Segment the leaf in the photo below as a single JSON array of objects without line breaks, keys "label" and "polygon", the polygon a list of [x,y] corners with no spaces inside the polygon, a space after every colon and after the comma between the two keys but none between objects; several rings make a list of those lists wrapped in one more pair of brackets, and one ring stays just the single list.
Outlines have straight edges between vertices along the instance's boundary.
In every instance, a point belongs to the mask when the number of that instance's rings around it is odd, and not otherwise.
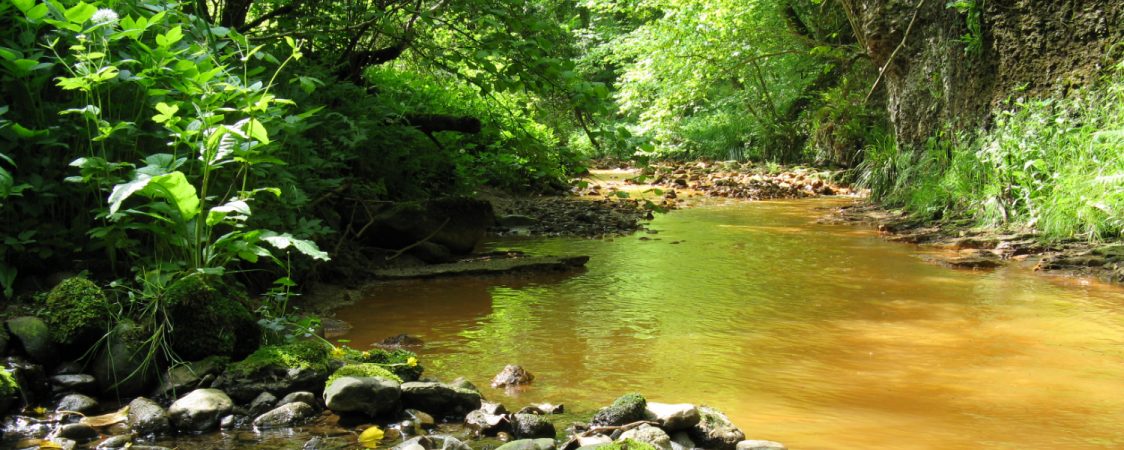
[{"label": "leaf", "polygon": [[372,449],[377,448],[378,445],[385,436],[385,432],[377,426],[371,426],[363,431],[358,438],[358,443],[367,449]]},{"label": "leaf", "polygon": [[176,208],[185,222],[195,217],[200,211],[200,201],[196,193],[194,186],[189,183],[183,173],[179,171],[175,171],[168,174],[152,177],[142,193],[151,196],[161,196]]},{"label": "leaf", "polygon": [[179,107],[176,105],[169,105],[163,102],[158,102],[156,108],[159,113],[151,118],[158,123],[163,123],[168,121],[175,117],[175,114],[179,111]]},{"label": "leaf", "polygon": [[112,217],[118,210],[124,201],[134,194],[145,188],[152,178],[144,175],[138,175],[138,178],[132,181],[115,185],[108,199],[109,205],[109,215]]},{"label": "leaf", "polygon": [[228,217],[238,220],[243,221],[247,219],[251,213],[250,206],[244,201],[240,200],[236,200],[210,209],[206,219],[206,224],[212,227],[220,223]]},{"label": "leaf", "polygon": [[81,418],[80,423],[93,427],[103,427],[112,425],[123,422],[127,419],[129,407],[125,406],[115,412],[99,416],[85,417]]},{"label": "leaf", "polygon": [[270,231],[263,234],[261,239],[278,249],[283,250],[293,247],[299,252],[314,259],[325,261],[331,260],[329,256],[326,252],[320,250],[314,242],[295,238],[289,233],[280,234]]},{"label": "leaf", "polygon": [[65,18],[72,23],[77,24],[83,24],[88,20],[96,13],[97,9],[95,6],[84,2],[78,2],[76,5],[66,10],[64,14]]},{"label": "leaf", "polygon": [[262,123],[255,119],[250,119],[248,123],[246,124],[244,129],[246,134],[264,144],[269,144],[270,142],[267,131]]}]

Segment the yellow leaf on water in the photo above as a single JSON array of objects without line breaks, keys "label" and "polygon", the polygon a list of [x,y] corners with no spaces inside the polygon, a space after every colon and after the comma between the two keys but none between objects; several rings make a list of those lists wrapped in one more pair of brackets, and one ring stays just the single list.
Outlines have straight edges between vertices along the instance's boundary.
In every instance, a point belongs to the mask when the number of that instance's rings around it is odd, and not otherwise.
[{"label": "yellow leaf on water", "polygon": [[128,406],[125,406],[115,412],[99,416],[85,417],[80,420],[80,423],[93,427],[104,427],[123,422],[127,419],[128,410]]},{"label": "yellow leaf on water", "polygon": [[39,443],[39,449],[63,449],[62,445],[49,440],[44,440]]},{"label": "yellow leaf on water", "polygon": [[378,426],[371,426],[363,431],[359,436],[358,440],[360,445],[361,445],[365,448],[370,449],[376,448],[380,441],[384,438],[385,434]]}]

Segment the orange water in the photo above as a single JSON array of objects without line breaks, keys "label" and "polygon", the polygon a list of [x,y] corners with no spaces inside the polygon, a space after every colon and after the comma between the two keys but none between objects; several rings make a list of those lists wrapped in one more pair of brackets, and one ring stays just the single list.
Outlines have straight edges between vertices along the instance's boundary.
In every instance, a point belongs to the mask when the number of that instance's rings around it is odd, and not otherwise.
[{"label": "orange water", "polygon": [[658,234],[643,234],[606,241],[572,239],[502,240],[489,245],[544,254],[590,254],[588,270],[576,274],[439,280],[388,284],[369,289],[367,298],[337,315],[355,326],[347,338],[355,348],[403,332],[427,341],[420,354],[429,375],[447,378],[464,375],[481,387],[507,363],[519,363],[538,376],[531,388],[516,393],[485,389],[485,395],[512,408],[539,401],[565,403],[569,411],[592,411],[625,392],[638,391],[653,401],[706,403],[727,412],[750,438],[777,440],[797,449],[1124,449],[1124,290],[1078,280],[1034,274],[1021,264],[992,271],[956,271],[926,262],[926,249],[883,241],[866,228],[813,223],[834,200],[801,201],[715,204],[661,215],[650,225]]}]

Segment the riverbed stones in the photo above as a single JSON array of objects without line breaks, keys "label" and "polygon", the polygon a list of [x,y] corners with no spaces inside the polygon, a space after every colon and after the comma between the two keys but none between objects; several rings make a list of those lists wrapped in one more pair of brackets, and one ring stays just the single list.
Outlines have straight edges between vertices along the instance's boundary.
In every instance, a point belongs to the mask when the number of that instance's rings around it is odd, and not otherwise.
[{"label": "riverbed stones", "polygon": [[401,399],[404,407],[418,409],[441,417],[463,417],[468,413],[481,407],[481,399],[480,393],[467,389],[457,388],[442,383],[430,382],[406,382],[401,385]]},{"label": "riverbed stones", "polygon": [[131,444],[135,436],[131,434],[123,434],[125,435],[112,436],[105,439],[96,445],[95,449],[99,450],[118,449],[125,448]]},{"label": "riverbed stones", "polygon": [[553,423],[541,416],[532,414],[513,414],[510,419],[513,434],[517,439],[538,438],[552,438],[557,434]]},{"label": "riverbed stones", "polygon": [[618,440],[630,439],[635,441],[649,444],[661,450],[672,450],[671,442],[671,438],[665,431],[660,428],[645,424],[633,429],[623,432]]},{"label": "riverbed stones", "polygon": [[337,413],[359,413],[374,417],[397,411],[400,405],[401,391],[399,383],[392,380],[376,377],[340,377],[324,390],[324,399],[328,408]]},{"label": "riverbed stones", "polygon": [[647,402],[645,410],[645,418],[659,423],[661,428],[668,432],[673,432],[687,429],[692,427],[699,422],[700,418],[697,406],[690,404],[670,404],[654,402]]},{"label": "riverbed stones", "polygon": [[515,440],[504,444],[496,448],[495,450],[553,450],[555,447],[555,441],[551,438],[541,438],[537,439],[525,439]]},{"label": "riverbed stones", "polygon": [[237,373],[228,370],[218,377],[213,384],[214,388],[221,389],[228,393],[233,399],[243,403],[250,402],[263,392],[291,392],[300,390],[313,391],[319,391],[328,377],[329,372],[307,367],[296,367],[290,368],[278,365],[261,368],[249,374]]},{"label": "riverbed stones", "polygon": [[198,387],[207,387],[203,381],[208,377],[218,377],[230,359],[224,357],[214,356],[190,363],[177,365],[168,369],[161,378],[160,383],[152,395],[157,398],[174,397],[177,393],[182,394]]},{"label": "riverbed stones", "polygon": [[268,392],[262,392],[249,404],[249,414],[256,416],[272,409],[277,405],[277,397]]},{"label": "riverbed stones", "polygon": [[282,405],[267,412],[259,416],[253,420],[254,427],[258,429],[271,429],[289,427],[300,424],[315,416],[316,412],[313,407],[303,402],[298,401]]},{"label": "riverbed stones", "polygon": [[142,397],[138,397],[128,404],[128,408],[126,423],[134,432],[141,435],[156,434],[161,434],[167,432],[170,428],[170,420],[167,411],[159,404],[152,400]]},{"label": "riverbed stones", "polygon": [[96,387],[96,380],[93,376],[86,374],[62,374],[52,376],[49,380],[55,392],[70,392],[93,393]]},{"label": "riverbed stones", "polygon": [[704,406],[698,408],[700,415],[700,421],[688,431],[692,440],[701,448],[720,450],[735,450],[737,443],[745,439],[744,433],[736,427],[728,417],[719,410]]},{"label": "riverbed stones", "polygon": [[107,337],[105,344],[95,357],[92,366],[91,373],[97,381],[99,390],[104,394],[126,397],[130,396],[147,395],[155,383],[157,374],[155,370],[156,364],[146,364],[148,331],[132,321],[122,320],[113,327]]},{"label": "riverbed stones", "polygon": [[743,440],[736,445],[736,450],[788,450],[784,444],[778,442],[763,440]]},{"label": "riverbed stones", "polygon": [[647,401],[643,396],[637,393],[630,393],[617,398],[610,406],[599,411],[595,414],[592,420],[592,425],[597,426],[619,426],[638,421],[644,419]]},{"label": "riverbed stones", "polygon": [[508,411],[502,404],[490,402],[482,402],[480,408],[467,414],[464,422],[468,428],[484,435],[494,435],[511,427],[507,416]]},{"label": "riverbed stones", "polygon": [[492,379],[491,384],[492,388],[515,386],[529,384],[535,379],[534,375],[519,365],[508,365]]},{"label": "riverbed stones", "polygon": [[59,402],[56,408],[56,411],[71,411],[85,414],[97,408],[98,404],[97,400],[85,395],[76,393],[64,396]]},{"label": "riverbed stones", "polygon": [[58,362],[59,355],[50,335],[50,330],[44,321],[36,317],[30,316],[11,318],[6,322],[7,328],[16,342],[32,360],[47,366],[52,366]]},{"label": "riverbed stones", "polygon": [[74,441],[79,444],[94,441],[100,437],[99,433],[92,427],[88,425],[80,423],[63,424],[53,433],[53,437],[69,439]]},{"label": "riverbed stones", "polygon": [[218,427],[219,420],[233,409],[234,403],[227,394],[217,389],[198,389],[172,403],[168,411],[171,422],[177,429],[187,431],[208,431]]},{"label": "riverbed stones", "polygon": [[283,398],[276,402],[276,406],[280,406],[291,403],[300,402],[306,403],[314,408],[318,406],[318,401],[316,395],[311,392],[305,391],[295,391],[297,392],[292,392],[284,396]]}]

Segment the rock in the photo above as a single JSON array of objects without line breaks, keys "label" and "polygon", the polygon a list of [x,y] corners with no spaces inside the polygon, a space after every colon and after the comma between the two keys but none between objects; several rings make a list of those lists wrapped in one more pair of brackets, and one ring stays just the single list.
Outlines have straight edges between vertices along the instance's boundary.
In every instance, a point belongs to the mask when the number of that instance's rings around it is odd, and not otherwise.
[{"label": "rock", "polygon": [[180,277],[164,290],[162,300],[174,325],[169,336],[172,348],[178,356],[190,360],[196,360],[215,355],[232,357],[236,360],[247,356],[260,346],[262,333],[256,318],[246,305],[244,293],[224,283],[220,278],[197,273]]},{"label": "rock", "polygon": [[736,450],[788,450],[786,446],[778,442],[763,440],[745,440],[740,442],[736,446]]},{"label": "rock", "polygon": [[249,404],[249,414],[256,416],[264,413],[272,409],[276,406],[278,406],[277,399],[274,395],[268,392],[262,392]]},{"label": "rock", "polygon": [[354,447],[354,437],[347,435],[346,437],[342,436],[316,436],[306,441],[301,450],[352,450]]},{"label": "rock", "polygon": [[424,429],[431,429],[436,427],[436,421],[432,416],[424,412],[414,409],[404,409],[404,414],[410,418],[410,420],[418,426]]},{"label": "rock", "polygon": [[296,391],[288,394],[280,400],[276,402],[276,406],[280,406],[291,403],[302,402],[317,409],[318,403],[316,395],[311,392],[305,391]]},{"label": "rock", "polygon": [[465,197],[452,197],[421,202],[400,202],[375,213],[369,231],[366,235],[367,243],[376,247],[398,249],[425,240],[444,246],[456,254],[467,254],[472,252],[495,221],[495,214],[489,202]]},{"label": "rock", "polygon": [[479,388],[472,383],[464,377],[459,377],[448,384],[455,388],[465,389],[474,391],[479,393],[480,392]]},{"label": "rock", "polygon": [[217,428],[221,417],[231,412],[233,408],[233,402],[227,394],[220,390],[214,389],[198,389],[177,400],[171,405],[168,411],[171,422],[177,429],[185,431],[208,431]]},{"label": "rock", "polygon": [[699,422],[700,416],[697,407],[691,404],[670,404],[651,402],[646,402],[645,419],[658,422],[665,431],[672,432],[688,429],[692,427]]},{"label": "rock", "polygon": [[562,414],[564,411],[564,405],[558,404],[558,405],[547,403],[540,403],[542,404],[529,405],[520,409],[517,413],[526,414],[534,414],[543,415]]},{"label": "rock", "polygon": [[8,353],[9,344],[11,341],[11,336],[5,326],[0,326],[0,355],[7,355]]},{"label": "rock", "polygon": [[170,423],[167,411],[159,404],[149,399],[143,397],[139,397],[128,403],[128,408],[126,423],[134,432],[141,435],[156,434],[161,434],[167,432],[170,428]]},{"label": "rock", "polygon": [[25,316],[9,319],[6,323],[7,327],[14,339],[28,356],[34,361],[47,366],[52,366],[58,363],[59,355],[51,337],[49,328],[43,320],[32,316]]},{"label": "rock", "polygon": [[71,411],[85,414],[91,412],[98,406],[98,402],[94,399],[88,396],[81,394],[68,394],[59,401],[55,411]]},{"label": "rock", "polygon": [[510,424],[506,415],[502,414],[488,414],[482,408],[469,413],[465,419],[465,423],[468,428],[479,432],[483,435],[492,435],[510,428]]},{"label": "rock", "polygon": [[386,338],[373,345],[377,347],[393,349],[411,347],[420,347],[424,345],[424,342],[419,338],[405,334],[400,334],[398,335]]},{"label": "rock", "polygon": [[131,434],[124,434],[126,435],[113,436],[106,439],[99,443],[95,448],[99,450],[116,449],[126,448],[130,444],[131,444],[135,436]]},{"label": "rock", "polygon": [[96,387],[96,380],[93,376],[85,374],[64,374],[50,377],[50,382],[55,392],[72,392],[93,393]]},{"label": "rock", "polygon": [[79,423],[61,425],[53,434],[55,436],[59,438],[63,438],[72,440],[79,444],[93,441],[100,438],[99,433],[92,427],[88,425]]},{"label": "rock", "polygon": [[610,437],[602,434],[598,434],[591,436],[578,436],[577,443],[579,447],[592,447],[610,444],[614,441]]},{"label": "rock", "polygon": [[718,450],[734,450],[738,442],[745,440],[745,435],[721,412],[713,408],[703,406],[698,408],[700,415],[700,421],[688,431],[691,438],[699,447]]},{"label": "rock", "polygon": [[455,388],[446,384],[431,382],[408,382],[401,385],[401,399],[404,407],[418,409],[442,417],[463,417],[469,412],[481,408],[481,395],[477,392],[465,389]]},{"label": "rock", "polygon": [[501,216],[497,219],[497,226],[504,229],[530,227],[539,223],[539,220],[525,215],[513,214]]},{"label": "rock", "polygon": [[410,249],[409,254],[428,264],[436,264],[452,262],[457,259],[449,248],[433,242],[426,241],[419,243]]},{"label": "rock", "polygon": [[269,366],[248,374],[236,373],[229,371],[225,372],[215,380],[212,387],[224,390],[233,398],[241,402],[249,402],[262,392],[289,392],[300,390],[319,391],[328,377],[329,372],[315,368],[303,367],[288,368],[279,366]]},{"label": "rock", "polygon": [[122,320],[111,329],[105,343],[95,357],[92,366],[92,374],[97,381],[99,390],[104,394],[118,395],[124,397],[142,395],[149,392],[156,380],[155,364],[146,364],[148,332],[142,327],[128,320]]},{"label": "rock", "polygon": [[518,365],[508,365],[492,379],[491,384],[492,388],[530,384],[534,379],[534,375]]},{"label": "rock", "polygon": [[153,396],[158,398],[173,397],[200,387],[207,387],[204,383],[204,379],[209,376],[213,377],[220,375],[228,362],[228,358],[215,356],[206,358],[202,360],[187,364],[182,364],[169,368],[161,379],[160,385],[154,391]]},{"label": "rock", "polygon": [[539,439],[524,439],[512,441],[498,447],[494,450],[553,450],[555,447],[555,441],[550,438],[541,438]]},{"label": "rock", "polygon": [[471,450],[471,447],[453,436],[419,436],[407,440],[391,448],[391,450]]},{"label": "rock", "polygon": [[373,417],[390,413],[397,411],[400,405],[401,391],[399,383],[388,379],[373,377],[340,377],[324,390],[324,402],[330,410],[339,413],[361,413]]},{"label": "rock", "polygon": [[221,417],[219,424],[219,428],[223,430],[233,430],[245,424],[248,418],[247,416],[239,414],[229,414]]},{"label": "rock", "polygon": [[642,395],[635,393],[630,393],[622,396],[615,400],[612,405],[597,412],[592,419],[592,425],[597,426],[619,426],[645,419],[646,401]]},{"label": "rock", "polygon": [[617,441],[628,439],[649,444],[661,450],[670,450],[672,449],[670,436],[663,430],[659,428],[645,424],[633,429],[623,432]]},{"label": "rock", "polygon": [[59,437],[50,440],[51,443],[55,445],[49,448],[64,450],[73,450],[78,446],[77,442],[71,439]]},{"label": "rock", "polygon": [[688,433],[684,431],[680,431],[671,434],[671,443],[673,450],[690,450],[698,447],[696,445],[691,439]]},{"label": "rock", "polygon": [[539,415],[527,414],[515,414],[510,417],[513,435],[517,438],[521,439],[532,438],[552,438],[557,434],[553,423]]},{"label": "rock", "polygon": [[289,427],[300,424],[316,416],[316,412],[314,408],[303,402],[298,401],[282,405],[261,415],[254,419],[253,424],[256,429],[265,429]]}]

